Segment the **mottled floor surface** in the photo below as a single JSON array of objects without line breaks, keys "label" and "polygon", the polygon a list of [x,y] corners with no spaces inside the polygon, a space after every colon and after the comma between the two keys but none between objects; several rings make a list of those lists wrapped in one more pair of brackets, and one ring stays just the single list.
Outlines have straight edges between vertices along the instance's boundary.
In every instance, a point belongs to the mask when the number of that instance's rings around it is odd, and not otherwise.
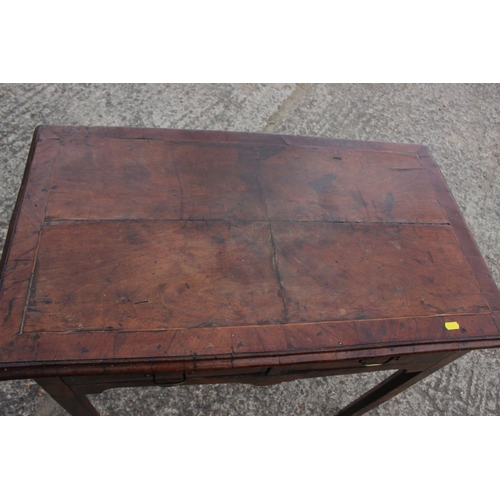
[{"label": "mottled floor surface", "polygon": [[[38,124],[124,126],[224,130],[294,134],[340,138],[426,144],[437,161],[476,239],[496,282],[500,285],[500,85],[296,85],[218,84],[214,85],[0,85],[0,166],[0,243],[2,247],[21,180],[33,131]],[[240,385],[111,390],[90,398],[104,415],[331,415],[383,377],[376,374],[351,375],[294,382],[266,388]],[[374,415],[500,415],[500,349],[468,354],[370,413]],[[62,415],[67,414],[31,380],[0,382],[0,415]]]}]

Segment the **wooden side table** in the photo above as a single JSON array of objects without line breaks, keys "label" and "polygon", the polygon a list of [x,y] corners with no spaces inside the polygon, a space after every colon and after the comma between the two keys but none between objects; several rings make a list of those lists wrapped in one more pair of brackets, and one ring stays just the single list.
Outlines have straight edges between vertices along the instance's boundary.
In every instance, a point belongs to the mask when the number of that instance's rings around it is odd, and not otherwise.
[{"label": "wooden side table", "polygon": [[85,395],[117,387],[238,382],[265,385],[310,377],[396,369],[393,375],[339,413],[343,415],[361,415],[472,349],[500,347],[499,292],[455,202],[427,148],[423,146],[244,133],[118,128],[50,127],[37,128],[1,262],[0,317],[0,379],[33,378],[72,415],[98,414]]}]

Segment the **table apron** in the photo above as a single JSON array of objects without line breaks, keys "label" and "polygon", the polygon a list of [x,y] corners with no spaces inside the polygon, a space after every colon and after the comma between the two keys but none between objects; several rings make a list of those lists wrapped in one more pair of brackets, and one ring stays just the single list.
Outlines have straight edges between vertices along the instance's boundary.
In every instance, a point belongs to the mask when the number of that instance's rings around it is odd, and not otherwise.
[{"label": "table apron", "polygon": [[448,351],[438,353],[394,356],[388,355],[375,358],[341,361],[315,362],[286,364],[278,366],[268,366],[234,369],[204,370],[176,373],[160,372],[156,373],[90,376],[68,376],[62,377],[65,383],[71,386],[75,392],[82,394],[98,393],[112,388],[129,387],[192,385],[228,383],[241,383],[262,386],[277,384],[283,382],[309,378],[387,370],[404,370],[410,372],[419,372],[438,362],[449,355]]}]

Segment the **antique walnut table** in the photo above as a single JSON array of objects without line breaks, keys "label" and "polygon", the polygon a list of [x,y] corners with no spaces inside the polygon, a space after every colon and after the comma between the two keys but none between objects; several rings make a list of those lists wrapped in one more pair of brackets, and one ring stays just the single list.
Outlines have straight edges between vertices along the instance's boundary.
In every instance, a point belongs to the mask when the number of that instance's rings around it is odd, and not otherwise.
[{"label": "antique walnut table", "polygon": [[339,413],[345,415],[364,413],[472,349],[500,347],[500,294],[461,214],[429,151],[424,146],[243,133],[120,128],[44,127],[37,128],[1,262],[0,317],[0,379],[33,378],[72,415],[98,414],[85,395],[117,387],[237,382],[264,385],[305,378],[382,370],[398,370],[383,382]]}]

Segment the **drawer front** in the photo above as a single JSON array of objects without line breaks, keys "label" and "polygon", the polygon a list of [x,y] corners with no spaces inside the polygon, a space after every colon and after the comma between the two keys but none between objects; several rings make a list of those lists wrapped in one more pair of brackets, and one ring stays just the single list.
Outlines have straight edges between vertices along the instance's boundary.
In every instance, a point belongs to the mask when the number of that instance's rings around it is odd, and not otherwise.
[{"label": "drawer front", "polygon": [[443,353],[435,353],[432,354],[390,355],[375,357],[364,357],[354,360],[301,363],[298,363],[271,368],[268,373],[270,377],[275,376],[294,375],[307,377],[316,376],[325,376],[339,374],[361,373],[366,371],[393,370],[420,371],[437,362],[443,357]]},{"label": "drawer front", "polygon": [[446,353],[428,354],[390,355],[375,357],[362,357],[352,360],[312,362],[297,362],[275,366],[248,367],[237,369],[204,370],[185,372],[160,372],[145,374],[140,374],[97,376],[64,377],[65,382],[72,386],[74,391],[80,393],[98,393],[108,389],[120,387],[151,386],[169,387],[179,385],[213,384],[220,383],[248,383],[258,385],[269,385],[282,382],[307,378],[357,373],[384,370],[405,370],[409,372],[418,372],[441,360]]}]

